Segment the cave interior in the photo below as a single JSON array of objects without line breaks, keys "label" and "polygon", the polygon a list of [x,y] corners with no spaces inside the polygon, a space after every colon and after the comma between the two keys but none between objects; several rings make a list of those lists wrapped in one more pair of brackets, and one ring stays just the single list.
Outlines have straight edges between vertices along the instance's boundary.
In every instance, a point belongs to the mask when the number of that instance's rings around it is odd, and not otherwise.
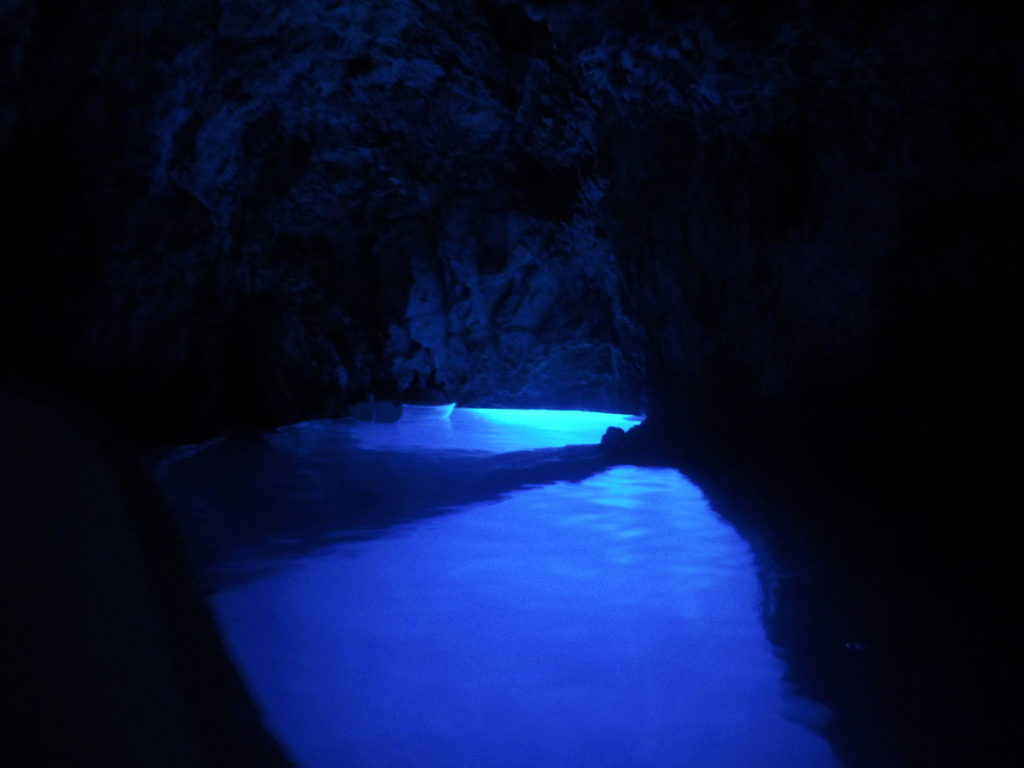
[{"label": "cave interior", "polygon": [[[606,435],[602,450],[617,463],[676,466],[695,481],[727,520],[786,563],[812,564],[822,578],[791,588],[769,633],[787,655],[791,676],[837,714],[832,742],[847,765],[1009,765],[1019,685],[1012,615],[1018,553],[1009,525],[1019,509],[1019,353],[1022,348],[1021,198],[1024,55],[1008,18],[992,3],[784,3],[573,0],[373,0],[45,2],[13,0],[0,4],[4,252],[0,287],[6,516],[13,528],[7,583],[24,585],[12,609],[26,680],[7,693],[25,717],[24,740],[41,756],[144,754],[155,728],[176,745],[166,764],[276,764],[282,759],[261,729],[200,605],[189,593],[179,534],[138,458],[151,450],[348,414],[356,404],[426,391],[471,407],[572,409],[646,415],[642,426]],[[185,681],[171,729],[126,704],[177,676]],[[83,668],[114,644],[124,656],[119,673],[96,694]],[[110,598],[65,595],[63,585],[101,570]],[[167,651],[126,652],[123,636],[150,632]],[[74,723],[97,694],[96,722]],[[106,555],[126,551],[118,576]],[[67,660],[69,642],[87,649]]]}]

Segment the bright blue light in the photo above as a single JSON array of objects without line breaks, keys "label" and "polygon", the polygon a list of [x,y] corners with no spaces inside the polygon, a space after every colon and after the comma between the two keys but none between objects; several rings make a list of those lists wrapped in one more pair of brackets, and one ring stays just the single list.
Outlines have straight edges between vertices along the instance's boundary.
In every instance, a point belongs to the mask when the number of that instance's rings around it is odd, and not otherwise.
[{"label": "bright blue light", "polygon": [[[214,563],[225,584],[209,600],[226,643],[270,727],[300,767],[397,765],[446,766],[667,766],[805,768],[835,765],[828,744],[820,735],[830,712],[793,694],[760,622],[763,595],[748,542],[714,513],[700,490],[675,469],[616,465],[581,481],[522,486],[507,479],[529,461],[506,452],[599,440],[607,426],[631,426],[636,416],[543,410],[412,409],[392,424],[340,419],[293,424],[257,440],[225,440],[161,465],[160,476],[177,498],[194,499],[184,515],[194,537],[225,553]],[[302,520],[323,534],[304,541]],[[247,533],[254,524],[269,531],[258,541]],[[233,521],[239,521],[240,545],[232,550]],[[466,504],[452,490],[473,485]]]},{"label": "bright blue light", "polygon": [[[478,417],[498,424],[544,430],[551,430],[575,434],[583,438],[590,438],[598,431],[602,434],[610,425],[628,429],[638,423],[639,418],[635,416],[597,412],[572,410],[518,409],[499,409],[471,408],[464,411]],[[590,442],[590,439],[583,439],[579,442]]]},{"label": "bright blue light", "polygon": [[368,450],[405,452],[447,450],[496,453],[599,443],[606,430],[613,426],[627,430],[641,421],[639,416],[581,411],[466,408],[456,408],[448,416],[443,407],[414,407],[404,406],[401,418],[394,424],[356,422],[352,428],[352,433],[360,447]]},{"label": "bright blue light", "polygon": [[767,640],[759,619],[761,593],[750,548],[740,535],[716,516],[697,487],[673,469],[619,466],[577,483],[563,482],[522,490],[394,530],[395,535],[335,546],[282,566],[274,575],[218,592],[211,602],[225,639],[265,716],[298,765],[306,767],[408,765],[442,768],[449,766],[663,766],[817,768],[836,764],[827,743],[818,733],[830,713],[796,697],[784,682],[784,667]]}]

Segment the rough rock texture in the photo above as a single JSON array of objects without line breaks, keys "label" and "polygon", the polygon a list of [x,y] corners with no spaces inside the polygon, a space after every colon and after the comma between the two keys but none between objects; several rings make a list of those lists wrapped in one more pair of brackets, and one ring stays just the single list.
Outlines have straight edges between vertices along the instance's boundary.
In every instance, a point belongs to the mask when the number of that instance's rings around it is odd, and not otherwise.
[{"label": "rough rock texture", "polygon": [[[506,10],[455,3],[246,3],[138,4],[134,12],[81,3],[91,34],[75,36],[73,12],[14,6],[10,28],[23,45],[5,84],[13,95],[7,150],[21,161],[18,179],[50,170],[24,205],[43,219],[66,169],[73,184],[60,213],[73,217],[68,238],[45,251],[81,249],[82,272],[64,290],[91,292],[87,304],[71,301],[79,312],[72,357],[132,420],[144,409],[170,418],[146,416],[156,430],[274,423],[330,413],[371,393],[391,397],[406,388],[414,373],[438,381],[460,402],[637,409],[643,378],[643,358],[613,248],[595,227],[595,188],[577,164],[597,150],[592,115],[585,100],[564,95],[572,83],[544,61],[516,50],[518,36],[507,36]],[[49,58],[57,46],[96,69],[91,76]],[[32,295],[46,294],[53,273],[44,268],[34,281]],[[37,143],[41,125],[54,134],[46,146]],[[549,90],[572,102],[551,108]],[[54,169],[55,151],[75,155]],[[557,113],[558,126],[544,128],[547,113]],[[23,355],[37,355],[37,335]],[[99,220],[77,204],[96,206]]]},{"label": "rough rock texture", "polygon": [[[801,517],[827,549],[842,540],[863,556],[846,564],[866,582],[894,576],[867,561],[902,560],[888,615],[913,614],[949,642],[921,645],[916,620],[885,630],[893,646],[937,648],[919,665],[917,703],[942,699],[925,670],[959,658],[984,681],[940,722],[967,756],[982,743],[962,714],[984,703],[1001,648],[987,643],[1000,598],[989,586],[1009,579],[998,534],[1001,516],[1018,509],[1006,437],[1019,444],[1016,360],[1022,345],[1020,233],[1024,64],[1008,20],[983,3],[786,3],[548,2],[369,0],[42,3],[14,0],[0,4],[4,49],[0,135],[8,256],[0,284],[6,377],[83,402],[146,439],[193,438],[223,429],[333,414],[366,395],[396,396],[418,375],[466,403],[647,409],[648,425],[617,442],[623,449],[670,445],[695,469],[729,461],[750,483],[790,487],[812,480],[837,494],[845,512]],[[949,568],[951,550],[967,565]]]},{"label": "rough rock texture", "polygon": [[771,434],[815,420],[836,396],[860,399],[853,412],[915,408],[914,425],[961,397],[987,395],[944,384],[928,406],[916,394],[949,369],[991,365],[1001,359],[999,333],[1014,327],[1011,299],[1020,277],[998,247],[1014,186],[1021,73],[1015,52],[999,40],[997,22],[946,8],[823,14],[639,7],[629,14],[598,4],[265,3],[241,1],[176,5],[79,3],[57,11],[26,2],[6,4],[4,28],[11,45],[4,81],[7,181],[19,187],[10,228],[27,239],[6,305],[31,328],[8,365],[16,371],[73,366],[133,417],[143,407],[187,418],[197,430],[331,413],[370,392],[393,396],[418,372],[465,402],[635,407],[646,379],[654,411],[709,424],[730,440],[773,400]]},{"label": "rough rock texture", "polygon": [[1019,166],[1020,62],[995,18],[938,4],[895,11],[874,3],[827,13],[792,5],[771,11],[716,4],[686,6],[553,3],[303,2],[75,3],[55,9],[24,1],[4,4],[3,144],[15,265],[4,285],[5,326],[16,329],[5,368],[15,375],[66,390],[70,378],[123,420],[152,433],[193,433],[335,413],[367,394],[396,395],[418,374],[444,384],[451,396],[468,403],[640,408],[644,386],[660,421],[723,436],[725,444],[755,432],[795,444],[825,415],[831,429],[854,430],[900,418],[911,441],[923,424],[955,417],[961,399],[994,401],[1019,327],[1013,303],[1020,272],[1004,245]]}]

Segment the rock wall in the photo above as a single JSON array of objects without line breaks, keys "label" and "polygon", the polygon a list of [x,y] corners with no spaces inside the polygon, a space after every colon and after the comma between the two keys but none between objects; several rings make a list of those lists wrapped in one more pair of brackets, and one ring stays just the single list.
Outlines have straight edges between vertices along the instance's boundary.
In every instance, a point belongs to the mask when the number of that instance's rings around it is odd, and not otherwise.
[{"label": "rock wall", "polygon": [[600,51],[599,73],[620,72],[618,83],[592,76],[604,123],[618,151],[608,154],[610,236],[648,336],[647,362],[653,412],[678,431],[726,446],[794,450],[800,463],[828,448],[826,461],[849,460],[861,471],[864,451],[879,452],[878,467],[893,463],[924,476],[965,456],[937,454],[960,439],[977,445],[999,425],[1014,397],[1008,353],[1022,341],[1016,302],[1021,290],[1020,237],[1013,210],[1021,167],[1022,72],[1019,55],[988,10],[929,5],[897,10],[868,7],[825,15],[763,12],[755,32],[732,23],[656,23]]},{"label": "rock wall", "polygon": [[[1013,301],[1020,286],[1012,203],[1020,169],[1021,64],[997,17],[947,4],[861,5],[824,12],[789,3],[764,11],[745,4],[639,5],[627,12],[610,3],[456,2],[306,2],[72,3],[58,9],[25,0],[4,4],[3,164],[14,265],[4,283],[4,326],[12,330],[5,372],[59,391],[81,392],[123,422],[166,437],[333,414],[366,395],[395,396],[418,374],[465,403],[647,409],[670,431],[799,445],[822,419],[857,443],[883,424],[906,423],[906,439],[938,418],[945,424],[961,402],[1000,402],[1007,394],[1009,349],[1021,338]],[[987,426],[999,416],[987,406],[965,420]]]},{"label": "rock wall", "polygon": [[[31,187],[10,225],[36,241],[20,255],[27,270],[12,287],[13,316],[29,314],[33,334],[25,339],[13,366],[38,376],[40,359],[58,357],[130,424],[140,415],[155,433],[274,423],[336,412],[366,395],[395,396],[417,375],[444,384],[450,396],[465,403],[638,409],[644,372],[638,334],[612,246],[595,226],[596,187],[577,165],[596,149],[592,126],[547,105],[554,75],[545,61],[518,50],[520,39],[508,25],[531,23],[521,11],[472,4],[299,2],[282,5],[245,1],[164,6],[140,2],[125,8],[84,2],[59,12],[23,2],[7,9],[6,25],[22,46],[7,74],[7,157],[18,158],[6,182]],[[70,275],[34,263],[39,251],[80,263]],[[24,305],[26,296],[52,296],[66,308],[56,323],[51,308]],[[64,236],[46,232],[52,216],[67,217]],[[550,113],[570,132],[544,127]],[[76,9],[90,34],[75,35]],[[66,49],[67,61],[50,61],[56,48]],[[586,101],[573,97],[576,110],[588,115]],[[36,328],[56,325],[45,341]]]}]

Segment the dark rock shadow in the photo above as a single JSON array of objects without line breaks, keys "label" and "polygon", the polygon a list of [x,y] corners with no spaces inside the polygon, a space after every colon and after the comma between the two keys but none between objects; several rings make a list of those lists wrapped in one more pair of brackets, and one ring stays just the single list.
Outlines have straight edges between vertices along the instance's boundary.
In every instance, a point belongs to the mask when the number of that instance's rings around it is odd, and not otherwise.
[{"label": "dark rock shadow", "polygon": [[9,727],[5,747],[19,765],[200,766],[287,766],[289,762],[268,732],[225,650],[191,574],[174,518],[140,465],[118,440],[81,414],[0,392],[0,493],[6,544],[3,558],[5,649],[4,709]]},{"label": "dark rock shadow", "polygon": [[1013,538],[998,536],[984,512],[1008,501],[1005,484],[962,483],[962,477],[977,476],[965,458],[959,483],[935,487],[891,482],[899,467],[872,467],[870,446],[862,446],[862,459],[845,469],[849,484],[842,484],[811,461],[798,462],[786,451],[728,458],[724,452],[644,433],[643,427],[629,434],[615,452],[635,463],[676,466],[704,491],[714,509],[752,544],[761,567],[759,575],[765,600],[762,613],[767,635],[787,664],[788,677],[804,697],[826,704],[834,716],[825,733],[843,764],[852,768],[929,765],[1012,765],[1013,717],[1019,670],[1010,615],[1014,601]]}]

